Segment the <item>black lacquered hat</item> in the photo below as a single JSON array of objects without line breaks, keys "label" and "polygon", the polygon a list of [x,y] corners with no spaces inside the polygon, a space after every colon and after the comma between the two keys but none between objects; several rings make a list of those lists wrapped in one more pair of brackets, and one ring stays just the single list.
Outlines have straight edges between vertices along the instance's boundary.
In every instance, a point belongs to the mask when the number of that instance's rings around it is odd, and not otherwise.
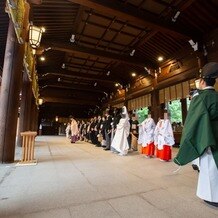
[{"label": "black lacquered hat", "polygon": [[218,78],[218,63],[216,62],[211,62],[205,65],[204,66],[202,69],[201,74],[201,78]]}]

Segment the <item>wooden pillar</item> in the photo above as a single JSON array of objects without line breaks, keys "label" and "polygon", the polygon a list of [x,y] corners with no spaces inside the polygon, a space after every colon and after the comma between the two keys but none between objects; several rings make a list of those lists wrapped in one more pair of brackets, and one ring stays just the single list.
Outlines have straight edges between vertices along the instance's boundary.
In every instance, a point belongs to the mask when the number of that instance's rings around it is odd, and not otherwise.
[{"label": "wooden pillar", "polygon": [[37,108],[35,103],[35,99],[33,95],[32,104],[31,116],[30,125],[31,126],[30,130],[33,131],[35,130],[36,120],[37,116],[36,118],[36,112]]},{"label": "wooden pillar", "polygon": [[160,115],[160,110],[159,95],[159,90],[153,90],[151,94],[151,105],[150,109],[151,111],[151,115],[155,122],[157,122]]},{"label": "wooden pillar", "polygon": [[17,43],[13,24],[10,19],[9,24],[8,32],[3,69],[2,82],[0,101],[1,102],[0,111],[0,161],[4,163],[9,162],[13,162],[14,160],[15,145],[18,113],[19,97],[21,85],[22,77],[23,62],[24,52],[24,45],[20,45]]},{"label": "wooden pillar", "polygon": [[21,100],[20,113],[19,126],[17,138],[17,144],[18,146],[22,146],[22,138],[20,133],[23,132],[27,131],[29,130],[28,125],[29,118],[29,114],[31,110],[31,100],[31,92],[32,92],[31,88],[31,84],[28,77],[26,73],[25,72],[23,76],[22,93]]},{"label": "wooden pillar", "polygon": [[38,132],[38,127],[39,121],[38,123],[39,119],[39,111],[37,106],[36,109],[36,115],[35,122],[34,131]]},{"label": "wooden pillar", "polygon": [[42,115],[42,111],[41,109],[40,111],[41,107],[40,105],[38,112],[38,127],[37,125],[38,130],[38,134],[41,135],[42,135],[42,129],[40,129],[41,122],[43,117]]},{"label": "wooden pillar", "polygon": [[[197,51],[194,53],[196,53],[197,63],[198,61],[198,66],[199,70],[202,69],[205,64],[208,63],[208,59],[207,55],[204,54],[204,47],[203,49],[204,44],[203,39],[199,42],[199,47]],[[196,78],[200,77],[199,76],[199,72],[196,72]]]},{"label": "wooden pillar", "polygon": [[26,119],[26,129],[27,131],[31,131],[32,114],[32,108],[33,108],[32,104],[33,98],[32,88],[30,85],[30,89],[29,94],[30,92],[28,99],[28,105]]},{"label": "wooden pillar", "polygon": [[157,123],[159,118],[163,116],[164,112],[165,105],[164,104],[160,104],[159,95],[159,90],[157,89],[156,88],[158,84],[158,80],[157,75],[155,70],[152,74],[153,76],[153,82],[152,80],[153,87],[153,91],[151,93],[151,107],[149,107],[149,109],[151,113],[151,115],[155,122]]},{"label": "wooden pillar", "polygon": [[35,122],[36,116],[35,118],[36,114],[35,105],[32,101],[32,107],[31,120],[31,124],[30,122],[31,128],[30,127],[31,131],[33,131],[35,127]]},{"label": "wooden pillar", "polygon": [[129,109],[128,106],[127,93],[126,89],[125,88],[124,97],[124,106],[126,106],[128,112]]},{"label": "wooden pillar", "polygon": [[182,119],[183,125],[185,122],[185,121],[187,114],[187,103],[186,99],[181,99],[181,103],[182,115]]}]

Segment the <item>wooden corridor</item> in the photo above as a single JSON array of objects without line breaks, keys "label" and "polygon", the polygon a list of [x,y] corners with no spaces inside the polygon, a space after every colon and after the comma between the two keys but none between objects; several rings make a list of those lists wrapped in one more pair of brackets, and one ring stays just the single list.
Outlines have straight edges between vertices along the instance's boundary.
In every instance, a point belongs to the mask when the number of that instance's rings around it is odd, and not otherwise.
[{"label": "wooden corridor", "polygon": [[[208,207],[199,199],[195,195],[197,179],[197,173],[193,171],[190,165],[184,166],[176,175],[172,172],[178,168],[171,162],[161,162],[157,159],[147,159],[135,152],[130,153],[127,157],[121,157],[87,143],[79,142],[72,144],[64,137],[60,136],[52,136],[42,137],[36,137],[35,157],[39,160],[37,166],[31,166],[15,167],[16,163],[10,164],[0,165],[0,217],[27,218],[44,218],[97,217],[132,217],[159,217],[163,218],[172,217],[181,218],[187,217],[210,218],[218,216],[218,210]],[[21,157],[21,148],[16,148],[16,161]],[[174,149],[174,156],[178,149]]]}]

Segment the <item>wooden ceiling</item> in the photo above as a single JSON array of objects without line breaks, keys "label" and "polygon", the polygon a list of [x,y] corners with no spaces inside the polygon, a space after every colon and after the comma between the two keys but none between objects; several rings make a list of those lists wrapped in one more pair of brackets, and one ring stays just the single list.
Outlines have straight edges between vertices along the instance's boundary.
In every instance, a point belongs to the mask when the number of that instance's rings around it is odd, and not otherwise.
[{"label": "wooden ceiling", "polygon": [[[218,22],[216,17],[218,5],[217,0],[103,0],[42,0],[42,5],[31,4],[31,20],[35,25],[45,27],[46,31],[43,35],[41,50],[46,59],[43,63],[40,59],[38,55],[37,64],[37,68],[39,76],[40,93],[50,104],[55,103],[78,105],[84,105],[88,108],[95,108],[95,104],[99,106],[106,101],[110,93],[116,90],[115,83],[119,83],[124,86],[135,81],[131,74],[133,71],[139,76],[148,76],[144,67],[149,68],[158,68],[159,64],[157,60],[157,56],[163,56],[165,60],[172,58],[179,50],[190,47],[188,40],[201,40],[203,35],[218,26]],[[5,41],[5,31],[0,28],[0,40],[1,52]],[[6,30],[7,16],[0,14],[0,25],[3,17]],[[75,41],[70,42],[71,35],[75,36]],[[177,12],[180,13],[177,19],[173,20]],[[129,55],[133,52],[133,56]]]}]

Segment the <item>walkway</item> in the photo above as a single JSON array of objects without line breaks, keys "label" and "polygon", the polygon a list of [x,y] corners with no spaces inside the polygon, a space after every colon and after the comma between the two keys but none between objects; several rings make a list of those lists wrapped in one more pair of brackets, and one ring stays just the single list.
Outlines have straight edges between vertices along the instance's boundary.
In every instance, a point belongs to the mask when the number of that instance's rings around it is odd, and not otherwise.
[{"label": "walkway", "polygon": [[[48,137],[37,137],[36,148],[36,156],[38,160],[38,165],[34,166],[30,166],[16,167],[15,164],[5,165],[0,165],[0,217],[33,218],[54,218],[87,217],[97,218],[114,217],[112,218],[125,217],[136,218],[141,217],[150,218],[148,217],[161,218],[169,217],[182,218],[202,218],[200,217],[210,218],[218,216],[218,210],[207,206],[195,196],[197,177],[197,172],[193,171],[190,165],[182,168],[177,174],[172,172],[178,168],[171,162],[167,163],[154,159],[147,159],[134,152],[125,157],[122,157],[96,147],[88,143],[80,142],[71,145],[64,137],[52,136]],[[22,156],[20,147],[16,152],[17,159]]]}]

